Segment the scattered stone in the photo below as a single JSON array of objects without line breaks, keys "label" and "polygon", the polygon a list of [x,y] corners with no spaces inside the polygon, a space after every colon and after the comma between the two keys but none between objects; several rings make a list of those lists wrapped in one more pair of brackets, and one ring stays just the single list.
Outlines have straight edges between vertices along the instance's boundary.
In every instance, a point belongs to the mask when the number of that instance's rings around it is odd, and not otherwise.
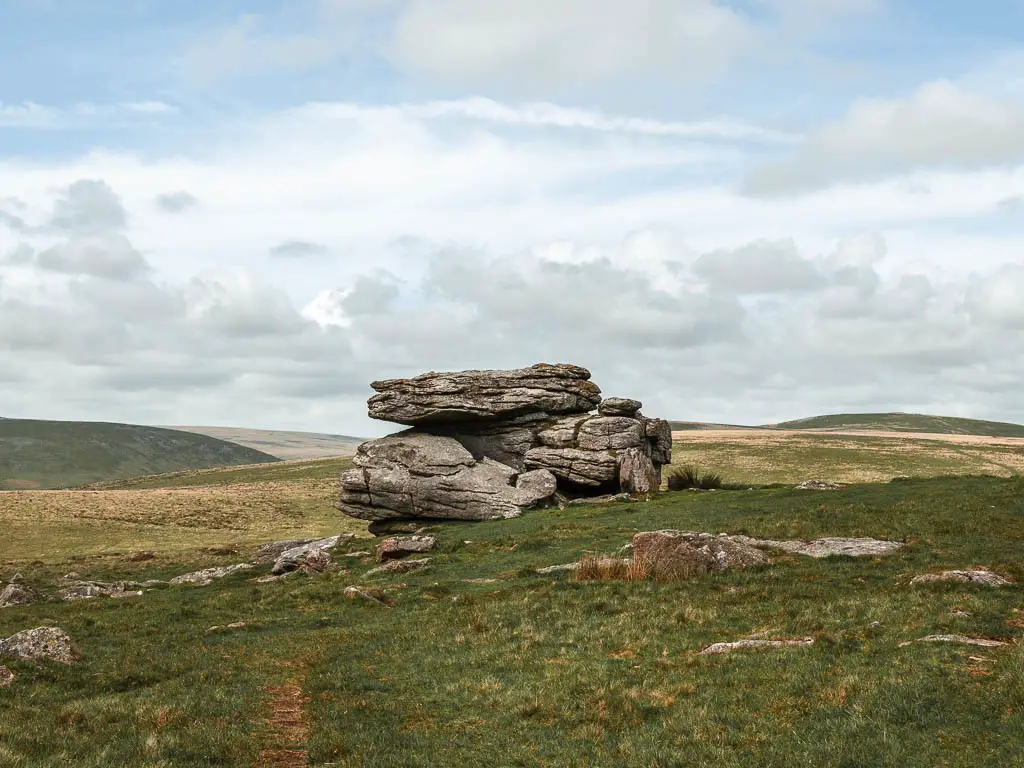
[{"label": "scattered stone", "polygon": [[326,552],[338,545],[341,540],[339,536],[313,540],[282,552],[276,559],[270,573],[277,575],[300,569],[315,552]]},{"label": "scattered stone", "polygon": [[871,538],[855,538],[829,537],[808,541],[775,540],[759,539],[738,535],[728,537],[735,541],[759,548],[778,549],[792,553],[818,558],[840,555],[855,557],[864,556],[884,556],[889,555],[902,548],[904,544],[900,542],[878,540]]},{"label": "scattered stone", "polygon": [[962,644],[976,646],[993,648],[1006,646],[1008,643],[1000,641],[956,635],[930,635],[925,637],[907,641],[900,643],[899,647],[903,647],[920,642],[938,642]]},{"label": "scattered stone", "polygon": [[257,562],[261,563],[274,561],[282,554],[286,551],[300,547],[318,540],[314,538],[306,538],[308,539],[285,540],[267,543],[260,546],[257,551]]},{"label": "scattered stone", "polygon": [[6,666],[0,665],[0,688],[4,688],[9,686],[15,681],[15,674],[8,668]]},{"label": "scattered stone", "polygon": [[974,570],[968,571],[954,570],[940,573],[922,574],[912,578],[910,584],[915,585],[927,583],[948,582],[968,583],[991,587],[1000,587],[1013,585],[1011,581],[993,572],[986,570]]},{"label": "scattered stone", "polygon": [[846,487],[842,484],[830,481],[818,480],[806,480],[795,486],[795,489],[804,490],[813,490],[822,491],[839,490]]},{"label": "scattered stone", "polygon": [[0,591],[0,608],[31,604],[45,600],[44,596],[36,590],[23,583],[20,578],[20,574],[16,574],[9,584]]},{"label": "scattered stone", "polygon": [[385,607],[390,607],[395,603],[387,597],[384,592],[378,589],[365,587],[349,586],[344,591],[344,595],[350,599],[364,599],[376,603]]},{"label": "scattered stone", "polygon": [[140,587],[153,585],[161,582],[148,582],[142,583],[126,581],[112,583],[93,581],[69,580],[65,578],[63,582],[67,585],[58,591],[58,596],[64,601],[73,601],[93,599],[102,597],[117,598],[123,598],[141,596],[143,593]]},{"label": "scattered stone", "polygon": [[206,631],[210,632],[244,628],[248,626],[246,622],[242,621],[235,622],[225,625],[217,625],[209,627]]},{"label": "scattered stone", "polygon": [[701,655],[727,653],[737,650],[753,650],[775,648],[798,647],[806,647],[814,644],[814,638],[807,637],[802,639],[786,640],[747,639],[734,642],[724,642],[711,645],[701,651]]},{"label": "scattered stone", "polygon": [[458,422],[491,421],[536,413],[557,415],[587,412],[596,407],[601,400],[599,388],[590,381],[590,372],[579,366],[538,364],[528,368],[507,371],[475,370],[445,373],[429,372],[411,379],[397,379],[373,382],[370,386],[378,393],[368,400],[369,417],[412,426]]},{"label": "scattered stone", "polygon": [[629,493],[620,493],[618,494],[610,494],[592,497],[584,497],[565,501],[568,506],[588,504],[604,504],[616,502],[629,502],[631,498]]},{"label": "scattered stone", "polygon": [[148,551],[141,551],[139,552],[130,553],[124,556],[124,560],[128,562],[140,562],[149,561],[155,559],[156,557],[155,553]]},{"label": "scattered stone", "polygon": [[24,576],[20,573],[16,573],[9,579],[9,584],[20,584],[24,582]]},{"label": "scattered stone", "polygon": [[61,629],[54,627],[40,627],[35,629],[25,630],[0,641],[0,656],[6,656],[21,660],[51,660],[66,664],[72,664],[78,656],[73,647],[69,636]]},{"label": "scattered stone", "polygon": [[263,576],[250,579],[248,581],[252,583],[271,583],[284,580],[299,574],[301,572],[296,570],[277,575],[271,574],[267,574]]},{"label": "scattered stone", "polygon": [[206,586],[212,583],[213,580],[223,578],[227,576],[240,571],[252,569],[254,565],[246,563],[241,563],[228,566],[216,567],[209,568],[198,571],[185,574],[171,579],[169,583],[172,585],[191,584],[198,586]]},{"label": "scattered stone", "polygon": [[632,540],[632,563],[637,570],[655,578],[686,578],[695,573],[716,573],[730,570],[767,565],[770,561],[763,552],[745,543],[737,542],[730,536],[669,530],[636,533]]},{"label": "scattered stone", "polygon": [[300,573],[309,576],[320,574],[326,572],[333,564],[333,558],[329,551],[325,550],[313,550],[307,553],[298,569]]},{"label": "scattered stone", "polygon": [[397,536],[384,539],[377,545],[377,559],[381,562],[403,558],[413,554],[422,554],[438,548],[436,538],[432,536],[415,536]]},{"label": "scattered stone", "polygon": [[613,397],[604,399],[598,406],[598,411],[601,416],[623,416],[632,418],[635,417],[642,407],[642,402],[633,399]]},{"label": "scattered stone", "polygon": [[431,558],[420,558],[422,559],[402,560],[392,560],[367,572],[366,576],[376,575],[383,573],[399,573],[422,569],[430,563]]},{"label": "scattered stone", "polygon": [[354,552],[341,553],[339,557],[356,558],[368,557],[374,554],[370,551],[358,551]]},{"label": "scattered stone", "polygon": [[567,571],[576,571],[579,567],[579,562],[574,562],[572,563],[560,564],[536,569],[537,574],[545,575],[558,572]]},{"label": "scattered stone", "polygon": [[471,579],[464,579],[463,581],[467,583],[482,585],[487,584],[499,583],[499,579],[489,578],[473,578]]},{"label": "scattered stone", "polygon": [[368,529],[369,533],[377,537],[395,534],[417,534],[427,530],[423,520],[384,519],[370,522]]}]

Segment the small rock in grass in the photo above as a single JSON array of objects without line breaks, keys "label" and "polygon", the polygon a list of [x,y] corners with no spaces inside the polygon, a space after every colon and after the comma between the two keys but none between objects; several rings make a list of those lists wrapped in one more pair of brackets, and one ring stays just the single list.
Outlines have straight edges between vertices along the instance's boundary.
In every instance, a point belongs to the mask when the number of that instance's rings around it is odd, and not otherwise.
[{"label": "small rock in grass", "polygon": [[69,636],[61,629],[54,627],[40,627],[35,629],[25,630],[0,641],[0,656],[4,655],[21,660],[51,660],[66,664],[72,664],[77,658]]},{"label": "small rock in grass", "polygon": [[823,491],[838,490],[846,487],[842,484],[830,481],[818,480],[810,479],[812,480],[806,480],[795,486],[796,489],[805,490],[814,490]]},{"label": "small rock in grass", "polygon": [[[2,590],[0,590],[0,608],[31,604],[42,601],[44,599],[43,595],[36,590],[21,582],[13,580]],[[19,574],[14,577],[18,578]]]},{"label": "small rock in grass", "polygon": [[769,560],[763,552],[747,544],[735,541],[728,536],[667,530],[636,533],[633,537],[632,560],[635,567],[656,578],[685,578],[694,573],[714,573],[769,564]]},{"label": "small rock in grass", "polygon": [[537,574],[545,575],[563,571],[576,571],[579,567],[578,561],[573,563],[570,563],[554,565],[537,569],[536,570]]},{"label": "small rock in grass", "polygon": [[330,553],[325,550],[314,550],[307,553],[302,563],[299,568],[300,572],[306,575],[313,575],[322,573],[329,569],[333,563],[333,559]]},{"label": "small rock in grass", "polygon": [[226,624],[228,625],[217,625],[209,627],[207,631],[209,632],[233,629],[238,629],[247,627],[247,623],[243,621]]},{"label": "small rock in grass", "polygon": [[4,666],[0,665],[0,688],[8,687],[15,681],[15,675],[11,670]]},{"label": "small rock in grass", "polygon": [[809,646],[814,644],[814,638],[803,638],[792,640],[775,640],[749,639],[733,642],[716,643],[702,650],[700,654],[720,654],[727,653],[737,650],[751,650],[792,647]]},{"label": "small rock in grass", "polygon": [[939,634],[902,642],[899,647],[903,647],[920,642],[937,642],[963,644],[991,648],[1007,646],[1009,644],[1005,642],[992,640],[981,638],[974,638],[958,635],[945,635]]},{"label": "small rock in grass", "polygon": [[385,536],[389,534],[413,534],[420,533],[424,528],[423,521],[419,520],[398,519],[382,520],[369,522],[368,532],[375,536]]},{"label": "small rock in grass", "polygon": [[927,583],[945,582],[968,583],[991,587],[1000,587],[1013,585],[1011,581],[993,572],[986,570],[974,570],[968,571],[955,570],[938,573],[922,574],[911,578],[910,584],[915,585]]},{"label": "small rock in grass", "polygon": [[413,535],[411,536],[395,536],[384,539],[377,545],[377,559],[381,562],[404,558],[413,554],[421,554],[437,549],[437,541],[434,536],[424,535]]},{"label": "small rock in grass", "polygon": [[239,571],[252,569],[254,565],[246,563],[241,563],[229,566],[215,567],[185,574],[171,579],[169,583],[173,585],[188,584],[192,584],[198,586],[206,586],[212,583],[213,580],[222,578]]},{"label": "small rock in grass", "polygon": [[420,558],[422,559],[404,560],[392,560],[367,572],[367,576],[375,575],[383,573],[398,573],[407,572],[420,569],[430,564],[431,558]]},{"label": "small rock in grass", "polygon": [[338,556],[342,557],[353,558],[359,558],[371,556],[373,553],[370,551],[357,551],[355,552],[342,553]]}]

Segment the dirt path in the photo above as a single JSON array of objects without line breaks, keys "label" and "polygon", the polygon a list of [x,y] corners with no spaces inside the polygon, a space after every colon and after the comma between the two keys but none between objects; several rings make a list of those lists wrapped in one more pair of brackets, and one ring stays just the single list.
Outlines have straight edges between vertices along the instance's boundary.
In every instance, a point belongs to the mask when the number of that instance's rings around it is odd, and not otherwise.
[{"label": "dirt path", "polygon": [[270,734],[269,741],[271,745],[263,749],[256,764],[256,768],[305,768],[309,765],[307,745],[310,733],[309,717],[304,707],[309,700],[304,694],[301,687],[303,681],[300,679],[270,690],[271,698],[268,719]]}]

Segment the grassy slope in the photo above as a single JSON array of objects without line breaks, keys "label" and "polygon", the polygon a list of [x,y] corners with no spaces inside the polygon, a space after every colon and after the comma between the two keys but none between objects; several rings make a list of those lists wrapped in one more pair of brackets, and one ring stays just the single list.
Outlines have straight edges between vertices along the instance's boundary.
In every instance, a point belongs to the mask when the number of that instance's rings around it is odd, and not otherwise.
[{"label": "grassy slope", "polygon": [[56,488],[162,472],[272,461],[277,458],[255,450],[205,436],[164,429],[125,424],[5,419],[0,422],[0,488]]},{"label": "grassy slope", "polygon": [[899,476],[928,477],[943,475],[987,474],[1005,476],[1024,473],[1024,446],[983,444],[969,445],[923,439],[835,435],[824,433],[791,434],[765,430],[757,433],[738,433],[733,437],[719,433],[709,438],[699,431],[677,433],[673,445],[673,461],[676,466],[693,464],[722,474],[725,482],[750,484],[793,483],[812,478],[849,482],[883,481]]},{"label": "grassy slope", "polygon": [[287,431],[200,426],[169,426],[165,428],[206,435],[259,450],[286,460],[299,459],[323,458],[353,455],[357,446],[364,441],[364,438],[341,435]]},{"label": "grassy slope", "polygon": [[951,434],[976,435],[999,437],[1024,437],[1024,425],[964,418],[897,413],[840,414],[819,416],[780,423],[772,426],[781,429],[805,429],[828,430],[848,429]]},{"label": "grassy slope", "polygon": [[[272,688],[293,681],[307,697],[310,766],[591,765],[626,766],[935,766],[1013,765],[1024,750],[1024,624],[1021,587],[999,590],[953,585],[910,588],[905,579],[914,572],[985,565],[1024,582],[1024,479],[942,478],[860,486],[825,495],[784,489],[670,495],[645,503],[534,512],[513,521],[439,526],[440,550],[428,572],[367,579],[368,559],[319,578],[256,586],[242,574],[208,588],[166,588],[130,600],[48,604],[0,610],[0,636],[52,621],[69,631],[84,656],[75,668],[9,662],[19,679],[0,693],[0,764],[32,768],[56,765],[250,766],[264,747],[290,746],[270,726]],[[816,560],[780,554],[767,570],[698,578],[678,584],[573,581],[568,575],[536,576],[535,567],[574,560],[585,552],[613,552],[636,531],[667,527],[745,533],[772,538],[869,535],[907,541],[906,549],[889,558]],[[130,563],[108,558],[76,562],[76,570],[92,576],[165,576],[225,558],[196,552],[188,562]],[[705,645],[764,631],[770,637],[816,637],[811,649],[706,657],[694,654]],[[937,632],[987,636],[1013,643],[997,650],[921,644],[900,648],[900,641]],[[398,601],[394,608],[343,599],[347,584],[381,585]],[[65,564],[28,568],[11,562],[1,570],[24,569],[31,583],[50,590]],[[212,633],[208,627],[242,620],[247,627]],[[468,578],[493,578],[494,584],[470,584]]]}]

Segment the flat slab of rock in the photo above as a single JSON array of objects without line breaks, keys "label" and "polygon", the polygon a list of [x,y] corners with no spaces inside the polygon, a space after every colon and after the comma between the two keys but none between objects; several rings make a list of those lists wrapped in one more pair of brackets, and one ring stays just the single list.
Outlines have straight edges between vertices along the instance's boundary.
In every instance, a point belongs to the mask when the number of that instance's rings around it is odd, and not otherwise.
[{"label": "flat slab of rock", "polygon": [[714,573],[765,565],[769,563],[768,557],[758,549],[734,540],[730,536],[669,530],[636,533],[632,540],[632,560],[634,569],[654,578],[668,579],[685,578],[697,573]]},{"label": "flat slab of rock", "polygon": [[385,564],[372,569],[364,575],[369,576],[385,573],[403,573],[421,569],[427,566],[431,562],[431,558],[420,558],[422,559],[399,560],[391,560]]},{"label": "flat slab of rock", "polygon": [[15,581],[6,585],[0,593],[0,608],[31,604],[39,602],[45,599],[43,595],[36,590],[19,581]]},{"label": "flat slab of rock", "polygon": [[734,642],[728,642],[716,643],[702,650],[700,654],[722,654],[736,651],[773,649],[795,647],[807,647],[814,644],[814,638],[809,638],[782,640],[747,639]]},{"label": "flat slab of rock", "polygon": [[378,393],[368,400],[370,418],[413,426],[506,419],[533,413],[556,415],[589,412],[601,402],[600,389],[590,381],[590,371],[577,366],[539,364],[527,368],[511,370],[474,370],[454,372],[429,372],[410,379],[396,379],[374,382],[370,385]]},{"label": "flat slab of rock", "polygon": [[915,643],[924,642],[936,642],[962,644],[990,648],[1008,646],[1006,642],[980,638],[974,638],[958,635],[954,635],[936,634],[900,643],[900,647],[904,647]]},{"label": "flat slab of rock", "polygon": [[904,547],[904,543],[864,538],[827,537],[809,541],[779,540],[758,539],[740,535],[730,536],[733,540],[759,548],[778,549],[792,553],[817,558],[822,558],[839,555],[855,557],[868,556],[884,556],[889,555]]},{"label": "flat slab of rock", "polygon": [[568,571],[574,571],[578,570],[580,566],[579,562],[560,564],[540,568],[535,571],[538,574],[545,575],[553,573]]},{"label": "flat slab of rock", "polygon": [[248,570],[254,567],[252,564],[244,563],[227,566],[210,568],[185,574],[171,579],[169,583],[173,585],[188,584],[192,584],[198,586],[207,586],[217,579],[223,578],[239,571]]},{"label": "flat slab of rock", "polygon": [[385,593],[378,589],[369,587],[349,586],[344,591],[345,597],[349,599],[363,599],[380,605],[386,607],[392,607],[393,601],[389,599]]},{"label": "flat slab of rock", "polygon": [[131,582],[124,582],[110,583],[81,581],[67,586],[58,591],[58,595],[62,600],[71,601],[86,600],[100,598],[113,598],[117,599],[131,597],[141,596],[144,592],[136,587],[141,585]]},{"label": "flat slab of rock", "polygon": [[913,577],[910,582],[913,585],[943,582],[967,583],[990,587],[1001,587],[1013,585],[1011,581],[993,572],[985,570],[974,570],[968,571],[954,570],[939,573],[923,574]]},{"label": "flat slab of rock", "polygon": [[15,681],[15,675],[10,669],[4,666],[0,665],[0,688],[4,688],[9,686]]},{"label": "flat slab of rock", "polygon": [[305,538],[307,539],[284,540],[266,543],[260,546],[257,551],[257,563],[270,562],[275,560],[286,551],[297,548],[318,540],[315,538]]},{"label": "flat slab of rock", "polygon": [[78,658],[70,638],[62,629],[54,627],[40,627],[35,629],[25,630],[0,641],[0,655],[22,660],[50,660],[65,664],[71,664]]},{"label": "flat slab of rock", "polygon": [[547,473],[518,473],[511,467],[487,458],[478,461],[466,448],[453,438],[408,431],[359,445],[354,461],[357,468],[342,474],[339,509],[351,517],[374,521],[417,518],[438,519],[487,520],[515,518],[555,494],[556,480]]},{"label": "flat slab of rock", "polygon": [[635,417],[642,407],[642,402],[637,400],[628,398],[613,397],[611,398],[605,398],[598,407],[599,414],[603,416],[618,416]]},{"label": "flat slab of rock", "polygon": [[377,559],[382,562],[404,558],[414,554],[422,554],[437,549],[437,539],[432,536],[417,536],[399,536],[386,538],[377,545]]},{"label": "flat slab of rock", "polygon": [[529,450],[525,457],[525,464],[528,469],[541,469],[548,470],[557,478],[576,485],[599,487],[615,480],[618,472],[618,462],[615,456],[603,452],[582,450],[574,448],[551,448],[541,447]]},{"label": "flat slab of rock", "polygon": [[[309,559],[315,553],[326,552],[338,545],[343,537],[337,536],[312,540],[281,552],[276,559],[271,572],[276,575],[302,569]],[[320,572],[315,569],[319,566],[315,564],[311,566],[312,572]],[[325,569],[330,563],[329,555],[326,564],[320,563]]]}]

